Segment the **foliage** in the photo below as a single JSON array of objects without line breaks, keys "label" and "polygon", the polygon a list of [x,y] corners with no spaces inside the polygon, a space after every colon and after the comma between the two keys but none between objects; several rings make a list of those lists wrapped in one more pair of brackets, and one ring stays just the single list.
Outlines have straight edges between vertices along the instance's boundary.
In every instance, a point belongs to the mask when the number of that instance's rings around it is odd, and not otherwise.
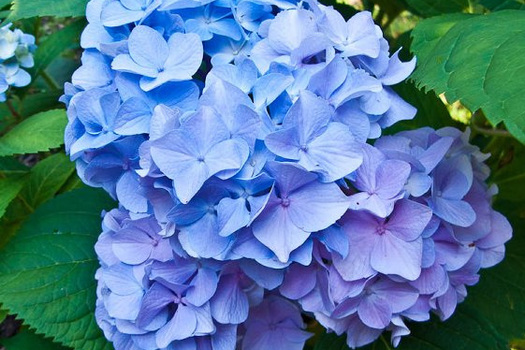
[{"label": "foliage", "polygon": [[[35,55],[35,66],[29,70],[32,80],[30,86],[7,92],[7,102],[0,104],[0,274],[0,323],[7,313],[16,315],[25,324],[14,337],[0,338],[0,343],[8,350],[29,349],[62,350],[69,348],[84,350],[112,349],[94,322],[95,294],[94,274],[98,264],[93,246],[100,231],[100,213],[116,205],[103,191],[83,188],[63,149],[63,135],[67,120],[64,108],[57,100],[63,93],[62,86],[80,64],[79,44],[80,34],[86,23],[84,17],[87,0],[0,0],[0,17],[35,36],[39,47]],[[468,296],[449,320],[442,322],[436,317],[425,323],[408,325],[413,333],[402,340],[398,349],[506,349],[511,344],[520,344],[525,336],[525,145],[525,120],[523,96],[525,89],[525,6],[522,0],[394,0],[362,0],[362,7],[374,11],[375,19],[390,36],[392,46],[404,41],[403,56],[412,51],[419,60],[412,81],[396,87],[396,91],[420,111],[414,120],[400,123],[388,133],[424,126],[440,127],[460,124],[452,119],[445,105],[437,96],[443,93],[448,102],[459,101],[475,115],[468,123],[472,130],[472,141],[484,151],[493,153],[489,162],[492,172],[490,181],[500,187],[494,206],[509,218],[514,229],[514,237],[507,245],[506,258],[501,264],[482,273],[479,284],[468,289]],[[342,350],[348,348],[344,339],[333,334],[317,334],[313,350]],[[330,1],[347,18],[356,12],[355,7],[336,1]],[[388,333],[366,349],[391,349]]]}]

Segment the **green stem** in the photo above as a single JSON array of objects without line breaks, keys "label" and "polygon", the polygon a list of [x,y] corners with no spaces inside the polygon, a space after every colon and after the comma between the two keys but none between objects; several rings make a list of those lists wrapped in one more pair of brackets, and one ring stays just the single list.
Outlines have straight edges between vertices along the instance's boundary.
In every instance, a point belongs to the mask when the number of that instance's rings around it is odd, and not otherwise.
[{"label": "green stem", "polygon": [[39,17],[37,18],[36,18],[34,26],[34,35],[36,39],[36,41],[35,39],[37,46],[40,42],[40,36],[41,22],[41,18]]},{"label": "green stem", "polygon": [[6,104],[7,106],[12,115],[16,120],[20,120],[21,118],[21,116],[16,110],[12,104],[11,100],[8,98],[7,97]]},{"label": "green stem", "polygon": [[50,75],[44,70],[41,70],[39,74],[46,82],[51,89],[55,90],[59,90],[60,88],[60,87]]},{"label": "green stem", "polygon": [[474,131],[480,134],[487,135],[485,136],[507,137],[514,137],[506,130],[494,128],[487,128],[478,124],[478,120],[480,115],[478,112],[476,112],[472,114],[471,121],[471,126]]},{"label": "green stem", "polygon": [[391,350],[392,350],[392,348],[390,344],[385,338],[382,334],[380,337],[380,338],[383,343],[384,344],[386,349]]}]

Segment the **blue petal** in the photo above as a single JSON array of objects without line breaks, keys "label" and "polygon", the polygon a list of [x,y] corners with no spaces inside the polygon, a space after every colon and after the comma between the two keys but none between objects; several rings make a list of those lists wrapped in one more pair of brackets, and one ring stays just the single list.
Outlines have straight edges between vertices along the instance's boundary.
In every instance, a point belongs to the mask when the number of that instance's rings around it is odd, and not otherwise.
[{"label": "blue petal", "polygon": [[156,336],[157,344],[161,349],[166,347],[175,340],[182,340],[191,337],[194,333],[197,326],[197,318],[194,311],[189,307],[182,304],[178,304],[178,307],[172,319],[163,327],[157,331]]},{"label": "blue petal", "polygon": [[200,268],[197,272],[191,283],[191,287],[187,290],[186,294],[186,298],[189,302],[195,306],[199,307],[209,301],[216,291],[217,287],[218,279],[217,273],[211,269],[205,268]]},{"label": "blue petal", "polygon": [[333,182],[346,176],[358,168],[362,162],[362,154],[360,144],[354,141],[352,134],[346,125],[334,122],[329,124],[325,132],[321,135],[310,142],[307,146],[300,154],[299,164],[305,167],[307,170],[319,172],[322,182]]},{"label": "blue petal", "polygon": [[128,42],[129,54],[132,59],[140,66],[159,70],[163,68],[170,53],[168,45],[160,33],[149,27],[141,25],[134,28],[130,35]]},{"label": "blue petal", "polygon": [[222,199],[217,207],[217,211],[219,230],[219,235],[226,237],[232,234],[249,223],[250,219],[250,214],[246,206],[246,200],[242,197],[237,199],[227,198]]}]

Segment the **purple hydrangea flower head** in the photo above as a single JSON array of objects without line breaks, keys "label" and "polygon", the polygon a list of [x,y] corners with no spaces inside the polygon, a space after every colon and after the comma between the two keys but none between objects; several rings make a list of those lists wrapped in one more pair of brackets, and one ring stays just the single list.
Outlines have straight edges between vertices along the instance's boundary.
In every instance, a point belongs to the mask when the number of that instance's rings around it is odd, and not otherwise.
[{"label": "purple hydrangea flower head", "polygon": [[397,275],[409,280],[414,280],[420,275],[423,249],[422,232],[430,220],[432,213],[428,207],[410,200],[400,200],[396,204],[392,213],[387,221],[365,212],[355,211],[350,211],[345,215],[342,225],[349,239],[349,250],[348,257],[341,259],[336,256],[334,260],[335,265],[346,280],[355,280],[373,276],[377,273]]},{"label": "purple hydrangea flower head", "polygon": [[283,298],[274,295],[270,295],[260,304],[250,310],[250,314],[248,319],[244,325],[246,331],[242,345],[244,349],[262,350],[267,349],[283,349],[299,350],[303,349],[306,340],[313,335],[305,331],[305,327],[299,309],[295,305]]},{"label": "purple hydrangea flower head", "polygon": [[404,197],[404,192],[403,190],[411,171],[410,164],[399,160],[387,159],[378,149],[366,144],[363,149],[364,158],[363,163],[356,172],[355,181],[352,182],[355,187],[362,192],[350,196],[351,202],[350,209],[355,210],[366,210],[375,215],[381,217],[386,217],[391,214],[396,201]]}]

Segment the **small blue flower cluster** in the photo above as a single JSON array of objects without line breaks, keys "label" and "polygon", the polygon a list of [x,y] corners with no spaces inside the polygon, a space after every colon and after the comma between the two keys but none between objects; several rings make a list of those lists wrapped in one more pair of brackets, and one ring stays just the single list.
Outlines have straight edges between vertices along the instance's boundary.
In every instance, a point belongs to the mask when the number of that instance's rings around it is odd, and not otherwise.
[{"label": "small blue flower cluster", "polygon": [[[446,320],[466,295],[466,286],[477,283],[479,270],[503,260],[504,246],[512,231],[506,219],[490,207],[495,188],[487,186],[486,156],[468,142],[468,135],[451,128],[436,131],[428,128],[381,137],[382,130],[401,120],[414,118],[416,111],[389,87],[402,81],[412,72],[416,61],[400,62],[397,53],[390,55],[388,44],[368,12],[358,13],[347,21],[335,10],[312,1],[259,0],[91,0],[86,11],[89,24],[82,35],[83,65],[75,72],[62,100],[67,104],[69,121],[65,134],[66,146],[84,183],[103,188],[119,201],[120,207],[106,214],[96,250],[100,259],[97,321],[117,350],[196,349],[300,350],[311,334],[306,332],[301,312],[316,318],[327,330],[346,335],[348,346],[355,347],[372,342],[385,330],[391,330],[393,345],[410,332],[404,320],[425,321],[433,311]],[[376,138],[374,147],[366,142]]]},{"label": "small blue flower cluster", "polygon": [[23,68],[30,68],[34,66],[33,54],[36,48],[34,35],[24,34],[20,29],[10,30],[11,24],[0,27],[0,102],[6,102],[6,92],[10,86],[19,87],[27,86],[31,81],[31,76]]}]

